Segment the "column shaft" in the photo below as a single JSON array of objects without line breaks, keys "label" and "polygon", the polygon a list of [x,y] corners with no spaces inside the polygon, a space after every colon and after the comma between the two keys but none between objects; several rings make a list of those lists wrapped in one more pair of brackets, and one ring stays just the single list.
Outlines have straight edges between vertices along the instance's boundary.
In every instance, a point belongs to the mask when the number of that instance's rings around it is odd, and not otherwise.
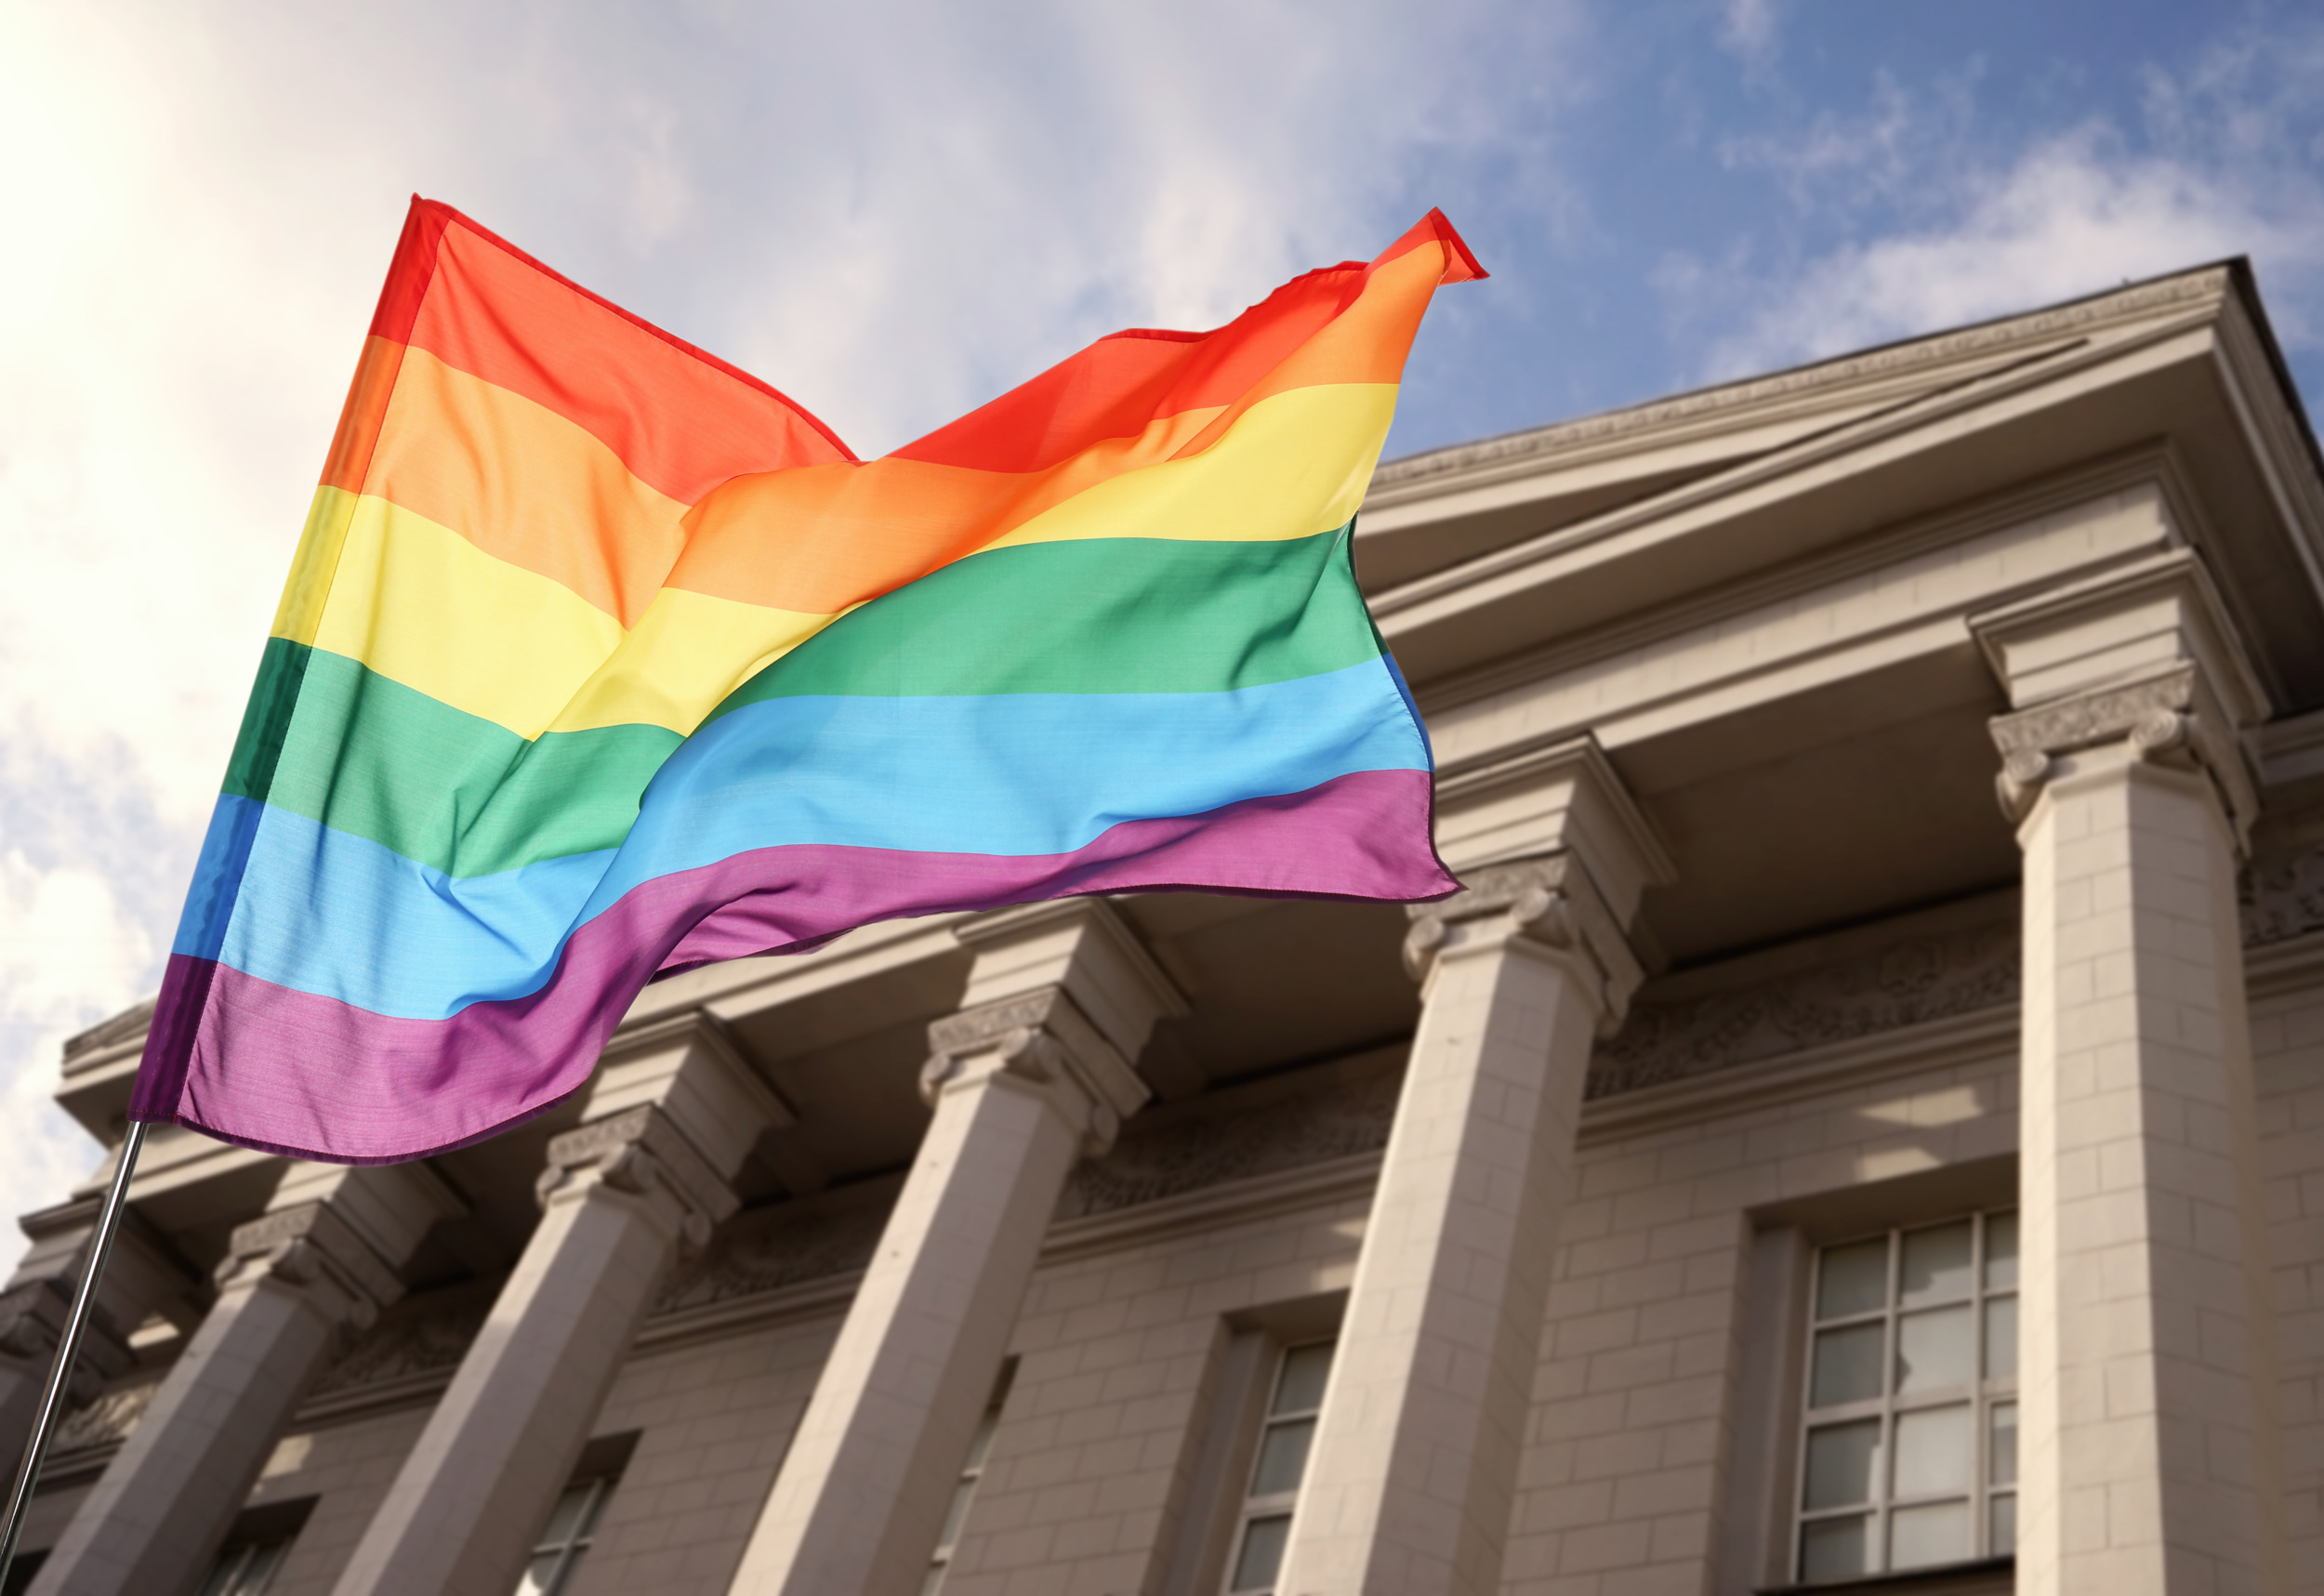
[{"label": "column shaft", "polygon": [[572,1194],[557,1194],[334,1589],[339,1594],[429,1591],[453,1596],[504,1596],[516,1588],[525,1562],[628,1350],[679,1239],[671,1215],[655,1212],[653,1199],[589,1179]]},{"label": "column shaft", "polygon": [[870,1268],[856,1296],[731,1589],[734,1596],[794,1596],[843,1591],[869,1596],[907,1596],[921,1587],[953,1486],[1004,1356],[1048,1224],[1085,1134],[1038,1086],[996,1069],[948,1084]]},{"label": "column shaft", "polygon": [[36,1596],[166,1596],[192,1589],[264,1462],[282,1427],[347,1324],[365,1322],[398,1288],[382,1262],[325,1209],[310,1205],[243,1227],[222,1275],[220,1295],[164,1380],[148,1410],[73,1519],[32,1588]]},{"label": "column shaft", "polygon": [[1494,1590],[1538,1355],[1557,1218],[1570,1178],[1574,1133],[1599,1009],[1586,960],[1517,935],[1438,957],[1383,1167],[1279,1588],[1314,1596]]},{"label": "column shaft", "polygon": [[2284,1589],[2281,1475],[2276,1430],[2256,1112],[2238,928],[2234,834],[2207,776],[2142,761],[2123,745],[2077,757],[2072,772],[2051,778],[2020,835],[2026,850],[2023,1145],[2024,1302],[2019,1589],[2030,1596],[2272,1592]]}]

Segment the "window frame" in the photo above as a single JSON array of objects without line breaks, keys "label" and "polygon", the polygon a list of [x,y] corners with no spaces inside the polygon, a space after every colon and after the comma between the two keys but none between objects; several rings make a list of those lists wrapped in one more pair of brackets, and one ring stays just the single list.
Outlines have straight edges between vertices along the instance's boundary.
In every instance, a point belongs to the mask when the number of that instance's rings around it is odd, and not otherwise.
[{"label": "window frame", "polygon": [[[1235,1503],[1226,1555],[1217,1588],[1222,1596],[1274,1596],[1274,1581],[1266,1587],[1236,1589],[1235,1582],[1249,1529],[1254,1523],[1282,1518],[1287,1524],[1295,1517],[1305,1479],[1308,1457],[1301,1459],[1299,1481],[1289,1489],[1260,1495],[1254,1491],[1266,1453],[1266,1440],[1270,1430],[1301,1422],[1318,1424],[1332,1368],[1336,1366],[1340,1337],[1336,1334],[1283,1341],[1273,1347],[1272,1369],[1260,1407],[1243,1486]],[[1331,1349],[1324,1383],[1312,1407],[1278,1412],[1274,1407],[1294,1353],[1317,1347]]]},{"label": "window frame", "polygon": [[[972,1434],[967,1458],[956,1480],[946,1516],[922,1580],[919,1596],[936,1596],[947,1577],[990,1457],[990,1448],[997,1436],[1016,1372],[1017,1359],[1010,1358],[1004,1364],[986,1405]],[[951,1530],[951,1538],[943,1538],[946,1528]]]},{"label": "window frame", "polygon": [[[1995,1482],[1991,1467],[1995,1410],[2020,1411],[2016,1349],[2013,1349],[2009,1375],[1990,1375],[1989,1302],[2022,1299],[2022,1271],[2004,1286],[1988,1284],[1989,1230],[1997,1220],[2020,1221],[2020,1208],[2013,1204],[1904,1223],[1818,1243],[1811,1248],[1798,1357],[1787,1570],[1790,1581],[1802,1587],[1917,1575],[2014,1554],[2014,1546],[1993,1546],[1993,1502],[2007,1497],[2014,1506],[2019,1488],[2014,1467],[2008,1482]],[[1960,1406],[1969,1409],[1969,1479],[1965,1489],[1902,1495],[1896,1487],[1898,1421],[1904,1415]],[[1898,1367],[1904,1322],[1913,1314],[1965,1307],[1971,1328],[1971,1374],[1967,1383],[1912,1392],[1902,1392]],[[1868,1419],[1879,1422],[1869,1498],[1821,1509],[1808,1507],[1811,1437],[1817,1431]],[[1882,1326],[1880,1391],[1872,1397],[1815,1406],[1816,1356],[1821,1333],[1876,1324]],[[1965,1221],[1972,1227],[1967,1294],[1908,1306],[1902,1299],[1906,1242],[1914,1234],[1945,1229]],[[1895,1567],[1891,1523],[1897,1510],[1964,1500],[1970,1519],[1970,1550],[1960,1558]],[[1886,1243],[1883,1299],[1878,1308],[1821,1318],[1819,1312],[1827,1259],[1836,1251],[1875,1241]],[[1812,1576],[1805,1566],[1811,1525],[1854,1519],[1868,1522],[1868,1565],[1853,1573]]]},{"label": "window frame", "polygon": [[[542,1596],[561,1596],[583,1556],[594,1546],[597,1528],[606,1505],[621,1476],[601,1472],[572,1479],[561,1488],[539,1539],[528,1550],[521,1581],[530,1578],[535,1562],[546,1555],[556,1555],[557,1561],[541,1588]],[[561,1540],[548,1539],[547,1530],[557,1522],[558,1509],[575,1490],[586,1490],[579,1511],[574,1516],[572,1531]],[[518,1596],[522,1596],[524,1587],[521,1582]]]}]

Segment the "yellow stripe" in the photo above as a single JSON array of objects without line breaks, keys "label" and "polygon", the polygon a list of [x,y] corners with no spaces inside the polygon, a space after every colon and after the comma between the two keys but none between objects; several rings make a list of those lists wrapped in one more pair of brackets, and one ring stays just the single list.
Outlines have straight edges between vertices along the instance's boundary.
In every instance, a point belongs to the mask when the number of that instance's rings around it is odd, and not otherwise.
[{"label": "yellow stripe", "polygon": [[1212,541],[1271,541],[1303,537],[1344,524],[1359,508],[1393,415],[1396,384],[1336,384],[1290,389],[1260,402],[1240,416],[1216,443],[1198,455],[1165,462],[1105,481],[1021,524],[984,547],[1099,537],[1139,537]]},{"label": "yellow stripe", "polygon": [[544,731],[619,645],[624,635],[617,622],[559,582],[486,555],[459,534],[368,494],[359,500],[344,535],[343,550],[312,642],[429,696],[531,739]]},{"label": "yellow stripe", "polygon": [[298,608],[321,612],[302,632],[279,628],[277,634],[354,659],[380,675],[523,736],[616,724],[656,724],[688,734],[735,686],[838,618],[763,608],[680,590],[661,591],[630,633],[560,582],[482,553],[458,533],[373,495],[356,498],[325,489],[342,501],[336,581],[320,605],[302,588]]},{"label": "yellow stripe", "polygon": [[[277,616],[276,635],[337,653],[404,685],[522,735],[643,722],[687,733],[737,685],[838,617],[752,604],[676,587],[658,592],[632,632],[561,582],[487,554],[459,533],[379,497],[320,489]],[[1113,477],[1036,516],[985,547],[1103,536],[1253,542],[1304,537],[1345,523],[1358,507],[1393,415],[1394,384],[1344,384],[1292,389],[1256,403],[1208,450]]]},{"label": "yellow stripe", "polygon": [[658,594],[638,625],[548,728],[562,732],[616,724],[653,723],[689,734],[720,702],[767,665],[811,638],[839,617],[765,608],[685,590],[666,588]]},{"label": "yellow stripe", "polygon": [[357,501],[357,495],[325,484],[317,489],[280,603],[271,634],[297,643],[312,643],[340,557],[343,544]]}]

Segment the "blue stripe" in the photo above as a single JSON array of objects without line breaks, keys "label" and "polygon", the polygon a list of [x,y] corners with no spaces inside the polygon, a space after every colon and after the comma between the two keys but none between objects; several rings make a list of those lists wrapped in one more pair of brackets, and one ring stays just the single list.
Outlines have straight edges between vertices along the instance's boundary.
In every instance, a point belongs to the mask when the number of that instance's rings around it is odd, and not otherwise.
[{"label": "blue stripe", "polygon": [[269,806],[257,819],[243,884],[217,956],[250,975],[388,1015],[440,1020],[476,1001],[523,996],[545,983],[570,932],[642,882],[762,848],[799,843],[1015,856],[1072,852],[1123,821],[1202,813],[1253,796],[1298,792],[1356,771],[1429,768],[1428,752],[1382,658],[1323,675],[1218,693],[780,698],[746,706],[703,727],[658,772],[622,848],[544,861],[495,875],[454,879],[372,842]]}]

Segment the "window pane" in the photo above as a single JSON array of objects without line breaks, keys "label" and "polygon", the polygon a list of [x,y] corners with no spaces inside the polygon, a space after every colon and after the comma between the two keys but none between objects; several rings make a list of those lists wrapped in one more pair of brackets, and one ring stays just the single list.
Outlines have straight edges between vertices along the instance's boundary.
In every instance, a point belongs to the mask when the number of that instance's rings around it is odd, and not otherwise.
[{"label": "window pane", "polygon": [[1988,1378],[2014,1378],[2018,1369],[2018,1299],[2013,1296],[1989,1299],[1985,1306],[1985,1376]]},{"label": "window pane", "polygon": [[1802,1527],[1801,1578],[1806,1582],[1851,1577],[1873,1571],[1868,1563],[1869,1517],[1816,1521]]},{"label": "window pane", "polygon": [[963,1480],[957,1483],[939,1537],[938,1551],[945,1551],[955,1544],[975,1489],[975,1481]]},{"label": "window pane", "polygon": [[2014,1211],[1987,1217],[1986,1236],[1985,1284],[1987,1290],[2014,1289],[2018,1284],[2018,1250],[2019,1235],[2018,1216]]},{"label": "window pane", "polygon": [[964,1468],[971,1471],[981,1469],[986,1458],[1000,1416],[1000,1409],[997,1406],[987,1409],[979,1421]]},{"label": "window pane", "polygon": [[201,1589],[200,1596],[231,1596],[244,1562],[247,1548],[223,1552],[214,1563]]},{"label": "window pane", "polygon": [[1988,1505],[1989,1518],[1988,1554],[1997,1556],[2014,1553],[2016,1544],[2016,1499],[2014,1494],[1997,1496],[1991,1498]]},{"label": "window pane", "polygon": [[551,1551],[536,1555],[528,1565],[517,1589],[516,1596],[549,1596],[561,1553]]},{"label": "window pane", "polygon": [[1965,1386],[1972,1382],[1974,1365],[1973,1322],[1968,1305],[1901,1317],[1899,1323],[1896,1391],[1905,1394]]},{"label": "window pane", "polygon": [[1954,1502],[1898,1510],[1891,1513],[1891,1570],[1901,1570],[1966,1560],[1971,1555],[1969,1540],[1970,1523],[1968,1503]]},{"label": "window pane", "polygon": [[1272,1588],[1287,1543],[1288,1515],[1254,1519],[1248,1523],[1229,1589],[1232,1592],[1262,1591]]},{"label": "window pane", "polygon": [[1810,1510],[1872,1500],[1875,1464],[1879,1454],[1880,1422],[1870,1419],[1816,1429],[1808,1432],[1805,1508]]},{"label": "window pane", "polygon": [[614,1482],[609,1479],[597,1482],[594,1490],[589,1494],[584,1517],[574,1533],[575,1540],[585,1540],[593,1535],[612,1493]]},{"label": "window pane", "polygon": [[1823,1321],[1882,1309],[1887,1301],[1888,1243],[1885,1238],[1826,1249],[1822,1254],[1817,1286],[1816,1317]]},{"label": "window pane", "polygon": [[1968,1490],[1971,1483],[1972,1466],[1971,1408],[1965,1405],[1913,1411],[1899,1415],[1896,1421],[1895,1496],[1899,1498]]},{"label": "window pane", "polygon": [[1964,1220],[1957,1223],[1909,1233],[1904,1237],[1900,1275],[1900,1301],[1904,1307],[1969,1297],[1972,1284],[1972,1223]]},{"label": "window pane", "polygon": [[2017,1406],[2015,1403],[1995,1404],[1989,1413],[1988,1469],[1989,1484],[1997,1486],[2013,1485],[2017,1482]]},{"label": "window pane", "polygon": [[568,1486],[557,1500],[548,1522],[536,1543],[539,1548],[561,1548],[573,1537],[593,1489],[594,1482],[581,1482]]},{"label": "window pane", "polygon": [[1289,1349],[1286,1353],[1271,1414],[1283,1414],[1313,1411],[1319,1408],[1335,1348],[1328,1342]]},{"label": "window pane", "polygon": [[1884,1357],[1885,1325],[1880,1321],[1817,1333],[1815,1344],[1810,1406],[1819,1408],[1877,1397],[1882,1393],[1882,1373]]},{"label": "window pane", "polygon": [[263,1596],[289,1549],[287,1540],[253,1547],[250,1551],[239,1580],[231,1587],[232,1596]]},{"label": "window pane", "polygon": [[940,1562],[931,1566],[924,1577],[919,1596],[934,1596],[944,1582],[947,1565]]},{"label": "window pane", "polygon": [[579,1547],[571,1551],[557,1577],[556,1593],[560,1596],[573,1587],[575,1575],[588,1554],[588,1547]]},{"label": "window pane", "polygon": [[1271,1425],[1263,1435],[1250,1493],[1251,1497],[1264,1497],[1299,1489],[1315,1423],[1314,1419],[1299,1419]]}]

